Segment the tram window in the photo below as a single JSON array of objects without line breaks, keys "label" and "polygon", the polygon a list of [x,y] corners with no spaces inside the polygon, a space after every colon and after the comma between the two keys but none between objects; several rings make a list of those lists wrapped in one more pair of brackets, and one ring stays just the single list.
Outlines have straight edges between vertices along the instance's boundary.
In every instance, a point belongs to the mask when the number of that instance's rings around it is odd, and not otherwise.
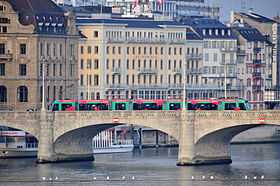
[{"label": "tram window", "polygon": [[195,105],[194,105],[190,103],[187,104],[188,110],[195,110]]},{"label": "tram window", "polygon": [[71,105],[73,104],[61,104],[61,110],[65,111],[67,109],[73,106]]},{"label": "tram window", "polygon": [[115,106],[115,110],[126,110],[126,106],[125,103],[116,103]]},{"label": "tram window", "polygon": [[53,104],[52,112],[53,111],[58,111],[59,109],[59,104]]},{"label": "tram window", "polygon": [[179,110],[181,108],[180,103],[170,103],[169,106],[169,110]]},{"label": "tram window", "polygon": [[240,110],[246,110],[246,107],[244,103],[239,103],[239,106]]},{"label": "tram window", "polygon": [[218,105],[210,103],[199,103],[195,104],[195,109],[197,110],[201,109],[199,110],[217,110],[218,109]]},{"label": "tram window", "polygon": [[236,108],[236,103],[225,103],[225,110],[235,110]]}]

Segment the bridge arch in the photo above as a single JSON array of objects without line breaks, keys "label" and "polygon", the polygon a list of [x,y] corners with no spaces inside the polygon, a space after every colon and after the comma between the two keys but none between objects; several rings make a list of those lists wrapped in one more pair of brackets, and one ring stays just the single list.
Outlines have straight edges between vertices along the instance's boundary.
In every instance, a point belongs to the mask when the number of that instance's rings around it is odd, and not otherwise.
[{"label": "bridge arch", "polygon": [[[55,135],[54,143],[55,151],[55,152],[59,154],[88,154],[92,153],[92,138],[102,131],[118,126],[123,125],[130,125],[140,127],[148,127],[152,128],[150,124],[145,123],[143,124],[127,123],[123,122],[125,123],[97,123],[93,124],[87,123],[82,124],[83,127],[77,127],[73,129],[73,128],[69,127],[69,129],[60,135],[61,136]],[[168,131],[166,128],[162,127],[156,127],[158,128],[153,128],[155,129],[165,133],[171,136],[177,140],[178,140],[178,136],[172,131]]]}]

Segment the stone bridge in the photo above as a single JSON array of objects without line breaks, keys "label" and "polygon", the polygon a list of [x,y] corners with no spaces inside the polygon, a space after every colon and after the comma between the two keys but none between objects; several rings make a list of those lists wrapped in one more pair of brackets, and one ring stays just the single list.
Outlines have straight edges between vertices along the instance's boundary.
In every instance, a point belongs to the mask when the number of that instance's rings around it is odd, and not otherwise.
[{"label": "stone bridge", "polygon": [[[92,139],[97,133],[117,125],[127,124],[144,127],[148,127],[159,130],[175,138],[179,144],[178,160],[177,165],[195,165],[202,164],[231,163],[230,148],[230,141],[236,135],[246,130],[264,125],[280,125],[280,111],[274,111],[271,110],[267,111],[110,111],[88,112],[0,112],[0,126],[5,126],[23,130],[32,134],[39,140],[38,159],[38,163],[77,160],[86,160],[93,159],[92,148]],[[116,117],[119,122],[114,122]]]}]

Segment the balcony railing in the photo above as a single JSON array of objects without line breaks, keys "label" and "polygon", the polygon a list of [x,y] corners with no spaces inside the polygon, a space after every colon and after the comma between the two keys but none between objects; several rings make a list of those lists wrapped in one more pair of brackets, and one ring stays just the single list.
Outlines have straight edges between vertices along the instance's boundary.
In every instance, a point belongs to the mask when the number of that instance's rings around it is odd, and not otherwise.
[{"label": "balcony railing", "polygon": [[262,86],[260,85],[253,85],[252,87],[253,91],[261,91],[262,90]]},{"label": "balcony railing", "polygon": [[112,71],[113,74],[120,74],[121,73],[121,69],[119,68],[113,68]]},{"label": "balcony railing", "polygon": [[257,65],[261,65],[262,64],[261,60],[257,59],[259,60],[253,60],[253,64]]},{"label": "balcony railing", "polygon": [[252,73],[253,77],[261,77],[262,76],[261,72],[254,72]]},{"label": "balcony railing", "polygon": [[229,48],[222,48],[220,49],[222,53],[223,52],[237,52],[237,48],[236,47],[233,47]]},{"label": "balcony railing", "polygon": [[138,69],[138,74],[157,74],[157,69],[148,69],[144,68],[142,69]]},{"label": "balcony railing", "polygon": [[0,60],[3,61],[12,61],[13,57],[13,55],[11,54],[0,54]]},{"label": "balcony railing", "polygon": [[253,51],[255,52],[253,53],[257,53],[261,52],[261,48],[259,47],[254,47]]},{"label": "balcony railing", "polygon": [[202,59],[202,54],[187,54],[187,59],[190,60]]}]

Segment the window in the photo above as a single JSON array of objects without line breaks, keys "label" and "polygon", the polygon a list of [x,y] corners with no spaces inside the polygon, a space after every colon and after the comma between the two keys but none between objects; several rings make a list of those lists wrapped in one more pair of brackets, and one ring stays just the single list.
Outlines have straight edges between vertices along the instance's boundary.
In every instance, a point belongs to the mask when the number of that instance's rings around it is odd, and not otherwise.
[{"label": "window", "polygon": [[80,69],[83,69],[84,67],[84,60],[82,58],[80,61]]},{"label": "window", "polygon": [[87,62],[87,69],[91,69],[92,67],[92,63],[91,59],[88,59]]},{"label": "window", "polygon": [[98,46],[95,46],[94,49],[94,53],[97,54],[98,54],[98,48],[99,50]]},{"label": "window", "polygon": [[7,102],[7,88],[4,86],[0,86],[0,102],[3,102],[1,103],[6,102]]},{"label": "window", "polygon": [[80,77],[80,85],[83,86],[84,85],[84,81],[83,74],[81,74]]},{"label": "window", "polygon": [[94,75],[94,86],[98,86],[99,84],[99,76],[98,75]]},{"label": "window", "polygon": [[0,63],[0,76],[5,76],[5,63]]},{"label": "window", "polygon": [[88,46],[87,50],[88,54],[91,54],[91,46]]},{"label": "window", "polygon": [[18,87],[17,91],[18,97],[18,101],[21,102],[28,102],[28,88],[25,86],[21,86],[19,87]]},{"label": "window", "polygon": [[98,36],[98,31],[94,31],[93,35],[96,39]]},{"label": "window", "polygon": [[100,60],[96,59],[94,61],[94,69],[98,69],[99,67],[99,61]]},{"label": "window", "polygon": [[19,64],[19,75],[22,76],[26,76],[27,72],[27,65],[25,64]]},{"label": "window", "polygon": [[5,54],[5,44],[4,43],[0,43],[0,55],[3,54]]},{"label": "window", "polygon": [[84,52],[84,47],[82,45],[80,48],[80,53],[83,54]]}]

